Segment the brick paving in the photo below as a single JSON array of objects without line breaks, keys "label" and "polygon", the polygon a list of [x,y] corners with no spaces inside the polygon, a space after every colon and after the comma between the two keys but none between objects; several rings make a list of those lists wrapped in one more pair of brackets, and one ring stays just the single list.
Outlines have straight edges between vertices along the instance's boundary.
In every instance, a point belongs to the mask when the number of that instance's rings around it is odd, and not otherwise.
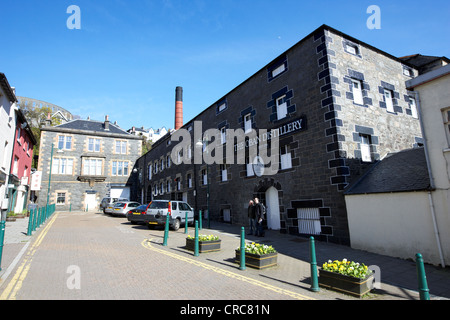
[{"label": "brick paving", "polygon": [[[309,241],[269,230],[264,238],[249,237],[248,241],[256,241],[272,245],[278,250],[278,266],[263,270],[258,270],[247,267],[243,272],[234,260],[234,251],[240,244],[240,227],[212,222],[211,229],[200,230],[199,234],[218,234],[222,240],[222,251],[202,254],[195,258],[192,252],[186,250],[184,228],[170,233],[167,247],[162,246],[164,231],[160,229],[149,230],[144,226],[132,226],[126,219],[111,217],[102,213],[73,212],[57,214],[30,237],[26,236],[27,219],[7,224],[0,282],[0,295],[4,299],[31,300],[167,300],[282,300],[313,299],[324,300],[355,300],[356,298],[321,288],[319,293],[310,292]],[[370,265],[378,265],[381,269],[381,288],[368,295],[364,300],[418,300],[416,271],[414,262],[369,253],[341,246],[316,242],[317,263],[332,259],[351,259]],[[450,270],[426,265],[428,285],[433,299],[445,299],[450,297]],[[73,279],[79,279],[80,289],[69,289]],[[189,227],[189,234],[194,235],[194,229]]]}]

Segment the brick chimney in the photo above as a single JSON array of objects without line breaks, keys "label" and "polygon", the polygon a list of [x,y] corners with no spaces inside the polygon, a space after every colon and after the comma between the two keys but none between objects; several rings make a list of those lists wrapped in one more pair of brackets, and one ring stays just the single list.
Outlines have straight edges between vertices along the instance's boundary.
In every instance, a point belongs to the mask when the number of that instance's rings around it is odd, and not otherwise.
[{"label": "brick chimney", "polygon": [[183,125],[183,88],[181,87],[176,87],[176,95],[175,114],[175,130],[176,130],[180,129]]}]

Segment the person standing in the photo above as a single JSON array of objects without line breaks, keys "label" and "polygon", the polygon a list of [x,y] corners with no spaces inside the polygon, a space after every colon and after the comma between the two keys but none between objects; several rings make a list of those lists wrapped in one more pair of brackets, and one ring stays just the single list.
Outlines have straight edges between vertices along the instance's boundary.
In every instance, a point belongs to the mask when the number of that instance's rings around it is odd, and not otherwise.
[{"label": "person standing", "polygon": [[253,200],[250,200],[249,202],[248,211],[249,227],[249,231],[248,235],[256,235],[257,232],[256,227],[256,223],[255,206]]},{"label": "person standing", "polygon": [[256,225],[257,225],[256,232],[256,236],[264,237],[263,221],[265,218],[264,214],[265,210],[264,209],[263,204],[260,203],[258,198],[255,198],[254,201],[255,205],[255,209]]}]

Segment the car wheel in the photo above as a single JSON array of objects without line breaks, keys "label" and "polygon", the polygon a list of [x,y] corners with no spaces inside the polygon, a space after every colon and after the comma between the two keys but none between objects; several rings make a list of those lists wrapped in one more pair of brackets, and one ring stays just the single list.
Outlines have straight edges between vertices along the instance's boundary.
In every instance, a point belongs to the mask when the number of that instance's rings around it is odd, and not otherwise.
[{"label": "car wheel", "polygon": [[175,231],[179,230],[180,226],[180,221],[179,219],[175,219],[175,220],[172,226],[172,229]]}]

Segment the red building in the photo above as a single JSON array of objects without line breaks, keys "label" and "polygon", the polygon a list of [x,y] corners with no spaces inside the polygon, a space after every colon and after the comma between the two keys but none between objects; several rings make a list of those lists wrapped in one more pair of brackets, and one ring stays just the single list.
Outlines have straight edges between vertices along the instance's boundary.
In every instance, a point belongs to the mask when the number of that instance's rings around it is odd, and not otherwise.
[{"label": "red building", "polygon": [[15,114],[16,118],[16,128],[11,163],[10,174],[8,188],[8,195],[9,201],[8,212],[13,211],[16,213],[22,212],[26,207],[28,201],[31,181],[31,171],[33,156],[33,148],[36,143],[36,140],[26,119],[21,110],[17,109]]}]

